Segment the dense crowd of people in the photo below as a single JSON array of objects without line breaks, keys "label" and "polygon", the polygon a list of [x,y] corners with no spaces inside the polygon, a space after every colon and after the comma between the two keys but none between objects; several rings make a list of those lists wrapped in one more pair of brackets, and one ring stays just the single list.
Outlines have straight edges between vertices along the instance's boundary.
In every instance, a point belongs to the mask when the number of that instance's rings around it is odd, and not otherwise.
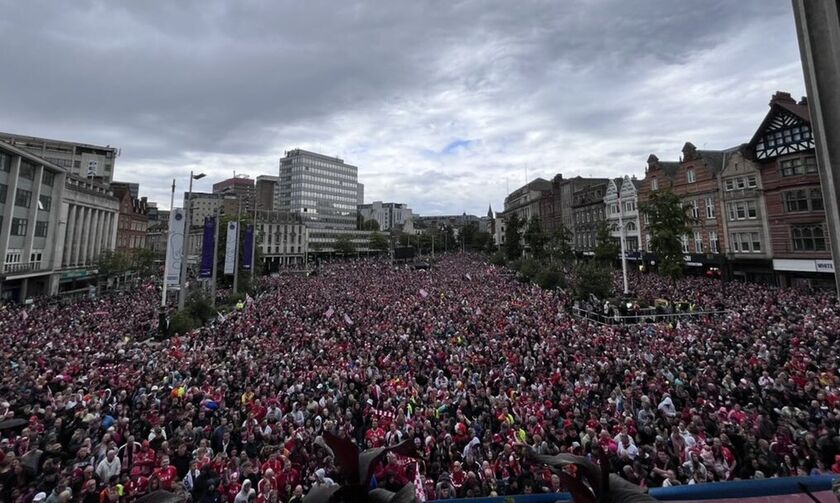
[{"label": "dense crowd of people", "polygon": [[425,271],[374,260],[325,264],[317,276],[290,275],[262,280],[255,298],[205,328],[159,340],[144,340],[157,309],[160,293],[153,287],[64,306],[0,306],[0,421],[0,487],[0,501],[95,502],[131,501],[157,488],[177,492],[195,502],[299,502],[311,487],[343,483],[323,433],[355,440],[361,449],[414,442],[418,458],[390,455],[375,468],[373,485],[395,490],[412,481],[423,499],[565,491],[558,477],[523,455],[525,445],[541,453],[607,454],[614,471],[642,487],[840,472],[840,376],[838,372],[840,313],[835,296],[755,285],[696,278],[671,283],[648,273],[632,277],[637,297],[678,299],[727,312],[716,316],[692,316],[655,323],[604,325],[572,317],[568,295],[520,282],[476,256],[452,254]]}]

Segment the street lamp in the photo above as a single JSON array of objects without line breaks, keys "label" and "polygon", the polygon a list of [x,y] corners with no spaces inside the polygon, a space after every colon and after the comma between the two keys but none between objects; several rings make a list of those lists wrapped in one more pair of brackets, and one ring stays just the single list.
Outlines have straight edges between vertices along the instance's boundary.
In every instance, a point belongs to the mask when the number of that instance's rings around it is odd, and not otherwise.
[{"label": "street lamp", "polygon": [[193,180],[198,180],[207,176],[203,173],[195,174],[191,170],[190,175],[189,187],[184,205],[185,231],[183,245],[179,287],[178,310],[180,311],[184,309],[186,297],[186,279],[188,267],[189,243],[191,224],[191,210],[190,205]]}]

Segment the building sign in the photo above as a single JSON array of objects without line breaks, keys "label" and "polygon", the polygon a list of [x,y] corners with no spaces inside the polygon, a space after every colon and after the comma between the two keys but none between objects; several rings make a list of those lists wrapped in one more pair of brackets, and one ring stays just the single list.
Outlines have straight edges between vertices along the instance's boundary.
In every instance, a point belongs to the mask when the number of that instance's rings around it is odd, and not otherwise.
[{"label": "building sign", "polygon": [[824,260],[817,259],[815,262],[816,271],[818,272],[831,273],[835,273],[834,265],[832,260]]},{"label": "building sign", "polygon": [[779,271],[804,272],[812,272],[832,274],[835,272],[834,265],[831,260],[819,259],[814,260],[804,259],[773,259],[773,266],[774,270]]}]

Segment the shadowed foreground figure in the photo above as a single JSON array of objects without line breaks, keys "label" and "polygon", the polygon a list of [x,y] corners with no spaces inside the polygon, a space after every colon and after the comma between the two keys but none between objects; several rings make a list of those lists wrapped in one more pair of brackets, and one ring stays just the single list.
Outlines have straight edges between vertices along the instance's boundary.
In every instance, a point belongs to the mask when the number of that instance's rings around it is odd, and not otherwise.
[{"label": "shadowed foreground figure", "polygon": [[369,449],[360,453],[356,444],[347,439],[337,437],[326,431],[323,436],[325,442],[333,452],[341,475],[346,484],[327,487],[314,487],[304,498],[304,503],[363,503],[367,502],[382,503],[412,503],[417,501],[414,483],[408,483],[396,493],[382,489],[369,490],[375,464],[390,452],[409,457],[418,457],[412,440],[407,440],[393,446]]},{"label": "shadowed foreground figure", "polygon": [[[656,502],[657,500],[645,493],[637,486],[623,479],[617,475],[609,473],[609,461],[603,450],[598,449],[599,467],[592,463],[586,458],[569,454],[549,455],[538,454],[532,447],[526,447],[526,457],[546,465],[559,476],[562,483],[569,491],[575,503],[641,503]],[[575,468],[577,476],[572,475],[565,469],[571,466]]]}]

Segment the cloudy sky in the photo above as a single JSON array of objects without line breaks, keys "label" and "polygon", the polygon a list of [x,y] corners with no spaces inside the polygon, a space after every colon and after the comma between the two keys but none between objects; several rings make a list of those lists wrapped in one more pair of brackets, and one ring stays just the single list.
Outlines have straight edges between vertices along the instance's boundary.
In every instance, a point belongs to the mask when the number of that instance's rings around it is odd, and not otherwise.
[{"label": "cloudy sky", "polygon": [[195,188],[208,191],[212,182],[237,174],[275,174],[283,151],[299,147],[336,155],[359,167],[360,181],[366,184],[366,200],[407,202],[420,214],[485,213],[489,203],[499,209],[506,192],[537,176],[616,176],[627,173],[642,176],[647,155],[653,151],[662,159],[676,159],[685,140],[709,149],[729,147],[747,141],[765,114],[770,96],[777,90],[787,90],[797,97],[805,93],[790,0],[652,1],[600,0],[323,1],[168,0],[118,1],[1,0],[0,131],[121,147],[115,178],[141,183],[141,194],[169,206],[168,186],[174,176],[183,188],[191,168],[209,174]]}]

